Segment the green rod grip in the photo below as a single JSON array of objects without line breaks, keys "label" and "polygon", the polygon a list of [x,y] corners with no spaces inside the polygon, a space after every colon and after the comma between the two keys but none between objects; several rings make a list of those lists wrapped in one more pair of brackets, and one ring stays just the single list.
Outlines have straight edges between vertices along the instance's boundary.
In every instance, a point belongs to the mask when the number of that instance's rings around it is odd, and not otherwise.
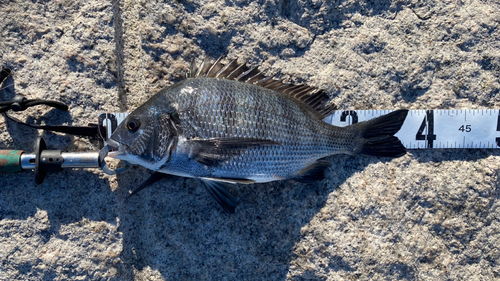
[{"label": "green rod grip", "polygon": [[25,152],[21,150],[0,150],[0,173],[12,173],[19,172],[23,171],[21,164],[21,155]]}]

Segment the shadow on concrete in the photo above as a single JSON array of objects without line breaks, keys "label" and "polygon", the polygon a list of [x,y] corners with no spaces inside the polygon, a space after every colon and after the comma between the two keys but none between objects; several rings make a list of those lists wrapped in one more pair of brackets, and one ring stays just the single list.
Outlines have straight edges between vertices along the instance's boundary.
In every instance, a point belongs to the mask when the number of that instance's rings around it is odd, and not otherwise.
[{"label": "shadow on concrete", "polygon": [[[160,272],[164,278],[173,280],[192,279],[234,280],[238,279],[245,280],[258,279],[265,275],[267,280],[280,280],[285,279],[290,262],[293,258],[293,247],[301,237],[300,231],[324,205],[329,195],[352,174],[363,170],[368,165],[382,160],[377,158],[355,158],[343,155],[336,157],[326,180],[311,185],[287,181],[265,184],[243,185],[236,187],[231,192],[242,200],[234,214],[226,214],[209,195],[200,180],[179,178],[173,181],[162,181],[142,191],[123,205],[120,229],[123,233],[123,249],[122,258],[125,263],[139,270],[149,267]],[[118,176],[119,186],[132,190],[148,177],[144,168],[136,168],[128,175],[122,174]],[[127,276],[133,275],[131,267],[122,275]],[[122,201],[127,194],[120,195]],[[135,177],[141,180],[131,180]]]},{"label": "shadow on concrete", "polygon": [[[162,181],[144,190],[122,205],[120,230],[123,234],[123,251],[121,257],[126,264],[123,276],[134,276],[133,269],[141,270],[148,267],[159,272],[165,279],[198,279],[221,280],[225,278],[229,280],[255,280],[265,276],[267,280],[285,280],[289,270],[290,262],[296,259],[293,246],[302,238],[301,230],[325,205],[330,194],[355,173],[363,171],[368,165],[391,160],[385,158],[340,155],[329,158],[332,165],[325,180],[311,185],[287,181],[266,184],[244,185],[236,187],[231,191],[243,202],[236,208],[235,214],[226,214],[208,194],[200,181],[193,179],[178,178],[173,181]],[[491,155],[500,156],[500,152],[493,150],[468,150],[459,152],[452,150],[414,151],[410,151],[418,161],[439,163],[451,161],[466,161],[483,159]],[[149,171],[139,167],[134,169],[128,174],[118,175],[119,187],[132,190],[148,177]],[[412,279],[416,273],[410,265],[394,263],[393,267],[380,267],[381,271],[386,271],[387,276]],[[358,266],[339,259],[330,261],[327,270],[355,272]],[[400,198],[408,202],[409,206],[425,206],[432,204],[421,198]],[[465,205],[466,196],[463,202],[456,202],[448,207],[455,212],[461,211],[453,206]],[[440,226],[436,224],[435,235],[454,235],[440,230]],[[472,236],[466,235],[460,238],[464,245],[473,240]],[[316,278],[313,272],[305,271],[303,278]],[[121,203],[128,194],[122,189],[119,195]],[[352,214],[362,216],[369,215],[370,210],[366,210],[367,214]],[[489,210],[481,210],[486,215]]]}]

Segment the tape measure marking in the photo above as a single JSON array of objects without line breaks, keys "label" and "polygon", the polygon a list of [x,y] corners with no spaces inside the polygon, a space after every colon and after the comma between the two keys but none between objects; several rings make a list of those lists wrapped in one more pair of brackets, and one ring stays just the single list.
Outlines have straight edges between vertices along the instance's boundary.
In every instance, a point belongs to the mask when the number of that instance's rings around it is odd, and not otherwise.
[{"label": "tape measure marking", "polygon": [[[407,149],[457,148],[500,148],[500,110],[492,109],[462,110],[464,109],[442,110],[410,110],[401,129],[396,135]],[[353,110],[341,111],[339,110],[324,119],[325,122],[337,126],[347,126],[355,123],[369,120],[391,112],[393,110]],[[106,127],[107,136],[109,136],[126,117],[129,113],[100,113],[98,116],[99,124]]]}]

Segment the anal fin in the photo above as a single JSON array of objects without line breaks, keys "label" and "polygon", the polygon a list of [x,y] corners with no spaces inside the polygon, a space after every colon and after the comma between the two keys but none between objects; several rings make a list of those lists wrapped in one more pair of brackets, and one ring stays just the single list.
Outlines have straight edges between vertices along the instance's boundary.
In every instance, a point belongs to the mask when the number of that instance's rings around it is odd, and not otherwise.
[{"label": "anal fin", "polygon": [[314,183],[323,180],[325,177],[325,172],[331,164],[328,161],[324,160],[320,160],[307,167],[300,171],[298,176],[292,179],[298,182],[305,183]]}]

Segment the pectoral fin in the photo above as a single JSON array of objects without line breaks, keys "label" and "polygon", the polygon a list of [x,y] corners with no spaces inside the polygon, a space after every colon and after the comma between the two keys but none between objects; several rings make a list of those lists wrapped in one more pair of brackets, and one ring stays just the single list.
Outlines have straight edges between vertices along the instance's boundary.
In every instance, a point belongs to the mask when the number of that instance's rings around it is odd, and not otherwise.
[{"label": "pectoral fin", "polygon": [[190,145],[191,149],[189,157],[199,163],[209,166],[216,165],[221,162],[229,160],[244,153],[247,149],[255,147],[264,146],[280,145],[280,143],[271,140],[265,139],[239,138],[212,138],[205,140],[198,140],[194,139],[190,140]]},{"label": "pectoral fin", "polygon": [[239,202],[238,198],[237,198],[228,191],[225,186],[227,183],[218,182],[210,180],[202,180],[211,196],[217,201],[226,212],[230,213],[234,213],[236,207]]}]

